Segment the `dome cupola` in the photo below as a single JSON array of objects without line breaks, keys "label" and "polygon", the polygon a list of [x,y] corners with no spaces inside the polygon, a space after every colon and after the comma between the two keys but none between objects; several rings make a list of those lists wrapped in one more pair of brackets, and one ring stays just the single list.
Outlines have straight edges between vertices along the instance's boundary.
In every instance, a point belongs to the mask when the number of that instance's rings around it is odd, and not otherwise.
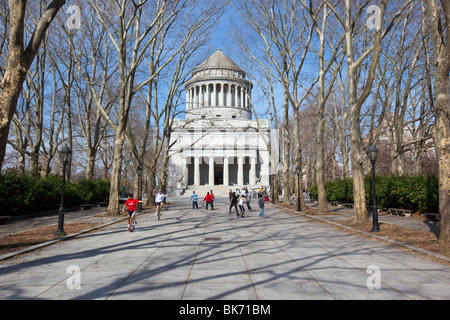
[{"label": "dome cupola", "polygon": [[187,81],[185,85],[186,93],[186,119],[209,119],[213,118],[234,119],[251,119],[250,102],[252,83],[246,79],[246,73],[219,49],[215,53],[202,63],[193,71],[191,80]]}]

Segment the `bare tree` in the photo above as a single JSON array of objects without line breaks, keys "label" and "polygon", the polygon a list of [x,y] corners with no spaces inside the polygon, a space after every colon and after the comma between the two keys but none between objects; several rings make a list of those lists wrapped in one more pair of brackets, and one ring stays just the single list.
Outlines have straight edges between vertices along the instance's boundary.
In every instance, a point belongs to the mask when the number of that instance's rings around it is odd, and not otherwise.
[{"label": "bare tree", "polygon": [[[102,103],[95,86],[88,81],[89,89],[98,108],[115,132],[113,164],[111,175],[111,183],[110,200],[107,212],[111,215],[118,214],[119,202],[118,204],[123,151],[124,143],[133,96],[143,86],[152,81],[155,76],[154,74],[147,80],[137,84],[137,71],[146,54],[148,46],[166,24],[170,22],[183,7],[178,0],[170,3],[163,1],[156,1],[154,8],[149,8],[146,0],[135,1],[125,0],[118,2],[114,1],[100,2],[96,0],[90,0],[89,3],[107,34],[117,53],[118,79],[118,105],[115,111],[115,123],[111,117],[107,109]],[[89,79],[89,75],[81,68],[78,60],[78,69],[85,79]]]},{"label": "bare tree", "polygon": [[[131,133],[128,121],[135,94],[143,88],[150,86],[149,96],[151,101],[156,98],[153,94],[159,75],[178,55],[181,50],[209,18],[215,14],[226,2],[212,4],[213,11],[207,10],[199,16],[199,6],[203,3],[199,1],[197,6],[189,0],[170,1],[157,1],[151,5],[147,0],[133,1],[128,0],[100,2],[96,0],[90,0],[89,3],[96,13],[97,18],[104,27],[109,38],[117,53],[118,77],[118,104],[114,109],[115,122],[102,105],[95,87],[88,83],[94,100],[102,114],[108,120],[109,126],[115,131],[114,148],[114,157],[111,175],[111,185],[110,200],[108,211],[111,216],[118,213],[118,202],[124,143],[126,138],[132,143]],[[167,42],[159,41],[166,37],[173,28],[183,12],[192,12],[186,21],[191,23],[191,27],[187,32],[185,38],[175,46],[166,49]],[[143,156],[146,150],[145,145],[147,141],[142,139],[143,146],[138,152],[136,146],[131,146],[140,166],[144,165]],[[138,68],[150,55],[154,58],[147,74],[141,72]],[[85,70],[78,67],[79,71],[85,78],[89,78]],[[158,138],[159,134],[155,131],[154,137]],[[159,130],[159,125],[156,125],[155,130]],[[197,16],[203,18],[193,19]]]},{"label": "bare tree", "polygon": [[[271,63],[271,68],[264,67],[265,72],[270,72],[277,81],[283,85],[283,124],[282,128],[283,146],[283,203],[290,203],[290,177],[289,173],[291,169],[290,162],[290,148],[291,138],[289,126],[289,107],[292,106],[294,122],[294,144],[296,148],[295,165],[301,168],[301,144],[299,124],[299,108],[311,89],[317,81],[313,81],[310,88],[302,93],[301,80],[301,72],[308,54],[314,30],[308,10],[303,1],[255,1],[251,0],[235,3],[236,10],[259,38],[258,42],[264,53],[265,58],[253,52],[247,51],[251,58],[262,67],[267,60]],[[301,200],[301,209],[305,208],[302,191],[299,196]],[[301,178],[299,182],[299,190],[303,189]]]},{"label": "bare tree", "polygon": [[108,122],[102,114],[111,115],[112,106],[117,102],[117,86],[115,80],[118,68],[114,54],[115,50],[111,41],[107,35],[105,25],[97,23],[95,10],[88,10],[90,6],[86,5],[80,9],[84,12],[83,27],[79,31],[65,30],[64,21],[60,20],[60,28],[65,31],[66,37],[61,42],[61,47],[70,46],[65,50],[69,55],[60,58],[59,66],[62,64],[61,79],[65,90],[66,104],[70,105],[71,101],[70,94],[73,89],[76,93],[73,103],[75,107],[77,130],[84,139],[84,147],[82,152],[86,152],[86,166],[85,177],[90,180],[94,179],[95,166],[98,150],[106,133]]},{"label": "bare tree", "polygon": [[54,0],[50,2],[37,24],[26,48],[24,42],[24,23],[27,4],[27,0],[9,0],[9,35],[8,56],[4,75],[1,83],[0,102],[0,169],[2,166],[5,155],[5,150],[11,121],[16,109],[19,96],[28,71],[37,53],[43,39],[50,24],[60,9],[65,4],[65,0]]},{"label": "bare tree", "polygon": [[[365,192],[364,181],[364,147],[361,132],[361,125],[360,120],[362,107],[371,92],[381,51],[381,42],[383,38],[392,28],[405,8],[410,4],[412,0],[404,2],[402,6],[387,25],[385,30],[382,32],[382,26],[385,19],[385,13],[387,5],[387,0],[381,0],[378,5],[375,19],[376,23],[373,29],[372,45],[362,51],[358,57],[356,56],[358,47],[354,37],[357,32],[358,22],[362,14],[368,7],[369,1],[365,1],[361,5],[355,7],[351,0],[344,0],[344,20],[334,6],[327,0],[323,0],[334,13],[336,18],[341,24],[345,30],[346,44],[348,87],[348,99],[350,123],[349,127],[351,160],[351,166],[353,179],[354,213],[353,221],[358,222],[362,222],[367,221]],[[361,68],[370,55],[371,60],[361,88],[358,88]]]},{"label": "bare tree", "polygon": [[[335,38],[330,29],[327,34],[330,35],[326,41],[327,21],[330,12],[322,2],[317,14],[309,11],[314,22],[315,30],[319,38],[319,49],[317,52],[319,60],[319,72],[318,87],[317,102],[318,106],[317,111],[318,116],[317,135],[317,144],[316,169],[318,193],[318,213],[322,213],[328,210],[328,204],[326,196],[325,187],[325,130],[326,120],[325,105],[332,91],[338,72],[342,65],[345,55],[342,54],[341,45],[344,39],[343,35],[335,46],[329,43]],[[331,78],[327,84],[329,89],[325,90],[325,81],[328,70],[333,66],[335,61],[340,54],[341,56],[340,61],[335,69]],[[326,42],[331,48],[328,63],[326,63],[325,54],[325,46]],[[322,22],[320,27],[318,23],[320,18],[318,14],[321,10],[323,6]]]},{"label": "bare tree", "polygon": [[[161,153],[163,152],[162,167],[160,174],[159,184],[164,187],[166,183],[166,178],[164,174],[167,170],[170,147],[169,143],[173,119],[177,112],[178,100],[181,86],[189,71],[189,63],[194,55],[199,51],[209,37],[212,29],[221,15],[222,10],[228,1],[209,2],[201,1],[191,1],[188,9],[184,10],[185,1],[180,6],[180,10],[172,16],[169,22],[162,20],[156,24],[157,35],[153,36],[149,46],[148,54],[145,59],[148,69],[149,79],[144,86],[140,84],[137,88],[144,97],[146,107],[144,124],[141,138],[138,143],[129,125],[126,129],[126,139],[137,160],[137,164],[146,169],[149,177],[148,198],[150,203],[154,203],[152,192],[156,187],[156,172]],[[149,161],[144,161],[149,145],[152,157]],[[150,130],[153,130],[152,142],[148,141]],[[152,119],[155,127],[149,127]],[[197,12],[202,5],[201,13]],[[146,94],[141,93],[146,89]]]}]

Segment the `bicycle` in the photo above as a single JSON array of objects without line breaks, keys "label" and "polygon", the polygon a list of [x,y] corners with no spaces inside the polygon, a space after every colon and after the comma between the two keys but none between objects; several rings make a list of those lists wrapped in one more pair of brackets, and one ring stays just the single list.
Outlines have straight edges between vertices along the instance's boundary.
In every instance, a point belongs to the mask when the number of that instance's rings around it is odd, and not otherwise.
[{"label": "bicycle", "polygon": [[135,230],[136,222],[135,217],[134,219],[134,215],[132,219],[131,218],[130,228],[129,226],[129,231],[132,232]]}]

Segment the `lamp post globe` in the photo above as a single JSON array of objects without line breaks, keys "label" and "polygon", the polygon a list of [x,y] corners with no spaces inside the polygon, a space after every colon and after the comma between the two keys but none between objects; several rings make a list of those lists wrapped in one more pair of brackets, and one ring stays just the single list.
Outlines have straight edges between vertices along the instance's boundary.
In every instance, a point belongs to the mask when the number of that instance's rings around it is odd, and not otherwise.
[{"label": "lamp post globe", "polygon": [[371,163],[375,163],[377,159],[378,155],[378,149],[372,144],[368,147],[367,152],[369,160],[370,158]]}]

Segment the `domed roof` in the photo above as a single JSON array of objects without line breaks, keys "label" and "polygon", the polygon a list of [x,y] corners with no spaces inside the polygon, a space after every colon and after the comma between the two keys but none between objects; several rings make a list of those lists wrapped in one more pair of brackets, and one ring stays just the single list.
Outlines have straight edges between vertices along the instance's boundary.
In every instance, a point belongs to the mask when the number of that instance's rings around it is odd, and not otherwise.
[{"label": "domed roof", "polygon": [[194,73],[202,70],[211,69],[230,69],[235,70],[240,72],[244,72],[240,67],[229,58],[219,49],[217,49],[213,55],[212,55],[205,61],[195,69]]}]

